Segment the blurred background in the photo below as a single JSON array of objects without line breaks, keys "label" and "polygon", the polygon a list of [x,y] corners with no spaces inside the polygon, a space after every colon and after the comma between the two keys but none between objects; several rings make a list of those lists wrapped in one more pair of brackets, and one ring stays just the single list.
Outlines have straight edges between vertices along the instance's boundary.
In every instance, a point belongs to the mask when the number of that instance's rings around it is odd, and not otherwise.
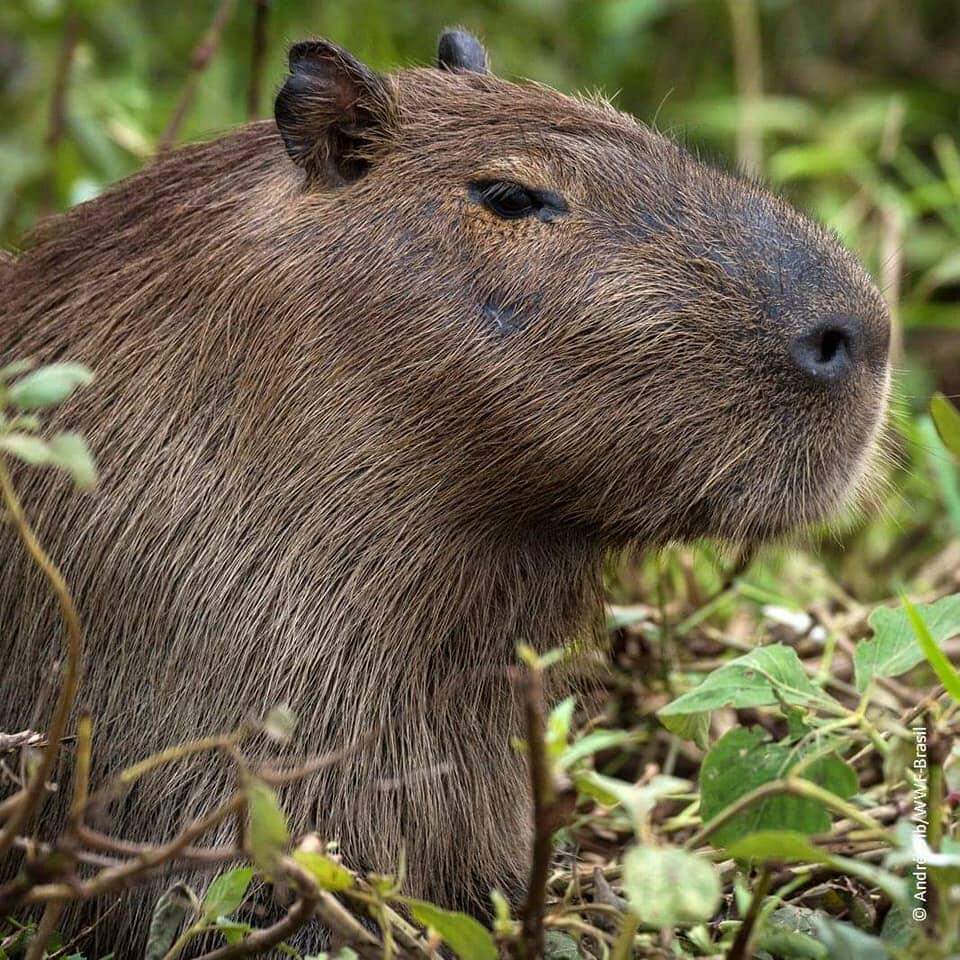
[{"label": "blurred background", "polygon": [[[715,161],[760,176],[808,212],[830,224],[864,259],[886,294],[901,327],[897,397],[890,439],[890,490],[872,505],[870,519],[816,540],[805,553],[771,551],[752,577],[772,590],[787,577],[793,604],[824,596],[822,579],[865,601],[888,597],[904,582],[920,590],[960,567],[960,481],[925,412],[931,391],[960,394],[960,4],[954,0],[435,0],[164,0],[2,0],[0,24],[0,245],[13,250],[40,217],[87,199],[145,163],[164,145],[210,137],[253,116],[269,116],[289,43],[313,34],[331,37],[380,70],[433,61],[437,34],[444,25],[463,24],[486,40],[496,72],[511,78],[529,77],[567,91],[601,89],[619,105]],[[684,576],[691,563],[716,571],[719,561],[707,549],[658,559],[647,583],[641,567],[622,589],[631,597],[643,596],[666,571],[679,594],[702,588],[713,573]]]}]

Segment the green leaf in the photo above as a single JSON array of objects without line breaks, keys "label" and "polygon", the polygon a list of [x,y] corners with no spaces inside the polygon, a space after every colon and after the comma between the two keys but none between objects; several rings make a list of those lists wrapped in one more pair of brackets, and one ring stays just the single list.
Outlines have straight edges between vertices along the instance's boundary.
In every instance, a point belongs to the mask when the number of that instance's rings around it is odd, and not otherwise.
[{"label": "green leaf", "polygon": [[757,957],[762,952],[784,960],[830,960],[826,947],[808,934],[773,926],[760,932],[753,944]]},{"label": "green leaf", "polygon": [[289,840],[289,834],[285,818],[273,789],[262,780],[251,778],[245,786],[248,811],[248,842],[251,856],[255,864],[266,873],[271,873]]},{"label": "green leaf", "polygon": [[353,878],[349,871],[331,858],[315,851],[298,850],[293,853],[293,859],[299,863],[309,873],[320,888],[330,891],[340,891],[348,889],[353,886]]},{"label": "green leaf", "polygon": [[784,703],[800,706],[818,705],[838,713],[839,706],[837,702],[809,679],[795,650],[784,645],[776,644],[758,648],[714,670],[697,687],[661,709],[658,713],[660,718],[710,711],[723,707],[745,707],[772,706]]},{"label": "green leaf", "polygon": [[55,435],[49,443],[53,463],[70,474],[79,489],[89,490],[96,486],[98,479],[97,469],[92,456],[83,437],[76,433],[63,432]]},{"label": "green leaf", "polygon": [[489,931],[475,919],[465,914],[442,909],[429,902],[408,899],[406,902],[414,919],[423,926],[434,930],[461,960],[497,960],[498,954],[493,938]]},{"label": "green leaf", "polygon": [[[879,606],[870,616],[868,622],[874,633],[873,639],[859,642],[854,654],[855,677],[857,689],[862,692],[873,678],[900,676],[923,661],[924,653],[919,643],[906,608],[894,609]],[[930,604],[915,605],[915,610],[923,620],[933,640],[939,645],[960,633],[960,594],[954,594]]]},{"label": "green leaf", "polygon": [[940,680],[944,687],[956,701],[960,703],[960,675],[937,644],[920,613],[907,597],[903,595],[902,602],[921,650]]},{"label": "green leaf", "polygon": [[563,751],[557,762],[558,770],[567,770],[580,761],[601,751],[621,746],[635,739],[635,734],[629,731],[617,730],[595,730],[577,740]]},{"label": "green leaf", "polygon": [[0,436],[0,449],[26,463],[34,466],[49,465],[52,460],[52,452],[47,443],[39,438],[27,434],[15,432]]},{"label": "green leaf", "polygon": [[93,373],[85,366],[75,363],[62,363],[46,366],[26,375],[11,387],[8,392],[9,402],[20,409],[27,410],[41,409],[57,405],[70,396],[77,387],[88,385],[93,379]]},{"label": "green leaf", "polygon": [[582,960],[583,955],[580,951],[577,942],[567,934],[558,930],[546,930],[544,934],[544,960]]},{"label": "green leaf", "polygon": [[639,833],[657,802],[668,796],[684,792],[691,787],[688,781],[665,775],[657,775],[641,787],[591,771],[585,771],[574,779],[578,789],[596,799],[605,806],[621,805],[632,818],[635,831]]},{"label": "green leaf", "polygon": [[249,867],[239,867],[219,876],[210,884],[202,902],[204,919],[210,921],[219,916],[233,913],[242,903],[245,898],[253,876],[253,869]]},{"label": "green leaf", "polygon": [[188,887],[182,883],[178,883],[160,895],[154,908],[150,923],[144,960],[162,960],[174,943],[187,918],[193,914],[193,901]]},{"label": "green leaf", "polygon": [[661,724],[669,731],[684,739],[691,741],[705,752],[709,747],[710,711],[685,714],[677,714],[665,716],[661,713],[658,717]]},{"label": "green leaf", "polygon": [[557,761],[566,749],[568,744],[575,704],[575,698],[567,697],[552,709],[547,720],[545,735],[546,745],[548,755],[552,761]]},{"label": "green leaf", "polygon": [[883,941],[848,924],[842,923],[825,916],[817,916],[817,937],[825,947],[831,960],[889,960],[890,955]]},{"label": "green leaf", "polygon": [[239,943],[252,932],[253,928],[250,924],[236,921],[224,916],[218,916],[214,924],[218,932],[221,933],[228,944],[234,944]]},{"label": "green leaf", "polygon": [[930,413],[939,435],[945,447],[955,455],[960,456],[960,410],[941,393],[936,393],[930,402]]},{"label": "green leaf", "polygon": [[719,905],[721,894],[721,884],[715,868],[709,861],[679,848],[646,845],[633,847],[623,858],[623,889],[632,909],[642,922],[661,928],[668,928],[677,924],[705,921],[711,918]]},{"label": "green leaf", "polygon": [[763,830],[748,835],[727,846],[726,853],[732,858],[742,860],[777,860],[785,862],[819,863],[824,862],[822,852],[801,833],[787,830]]},{"label": "green leaf", "polygon": [[[852,768],[833,753],[809,760],[808,753],[786,744],[770,742],[763,730],[756,728],[734,728],[722,737],[707,754],[701,768],[701,813],[704,823],[708,822],[744,795],[766,783],[785,777],[792,771],[843,798],[851,797],[857,790],[857,777]],[[788,795],[767,798],[743,811],[711,835],[711,844],[724,848],[741,837],[763,830],[788,830],[807,835],[827,831],[832,823],[829,812],[816,800]]]}]

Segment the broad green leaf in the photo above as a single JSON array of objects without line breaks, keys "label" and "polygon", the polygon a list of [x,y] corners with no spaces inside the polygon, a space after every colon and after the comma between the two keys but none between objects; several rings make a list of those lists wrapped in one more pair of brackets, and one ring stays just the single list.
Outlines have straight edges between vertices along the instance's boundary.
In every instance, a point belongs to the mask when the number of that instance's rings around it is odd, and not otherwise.
[{"label": "broad green leaf", "polygon": [[407,900],[411,914],[418,923],[435,931],[461,960],[497,960],[498,954],[493,938],[489,931],[474,918],[462,913],[442,909],[431,903],[417,900]]},{"label": "broad green leaf", "polygon": [[818,916],[817,921],[817,937],[827,949],[830,960],[889,960],[890,954],[882,940],[864,932],[849,924],[843,923],[826,916]]},{"label": "broad green leaf", "polygon": [[209,921],[219,916],[233,913],[243,903],[253,876],[253,869],[249,867],[240,867],[218,876],[209,886],[202,902],[204,918]]},{"label": "broad green leaf", "polygon": [[348,889],[353,886],[353,878],[349,871],[331,858],[315,851],[298,850],[293,853],[293,859],[306,869],[320,888],[329,891],[339,891]]},{"label": "broad green leaf", "polygon": [[910,943],[920,928],[912,918],[908,909],[900,905],[894,905],[888,912],[883,922],[880,932],[880,936],[884,943],[894,948],[905,949]]},{"label": "broad green leaf", "polygon": [[932,399],[930,405],[930,413],[939,435],[945,447],[956,455],[960,457],[960,410],[941,393],[936,393]]},{"label": "broad green leaf", "polygon": [[902,596],[902,603],[921,650],[947,691],[953,697],[955,701],[960,702],[960,675],[937,644],[922,616],[906,596]]},{"label": "broad green leaf", "polygon": [[83,437],[76,433],[65,432],[56,434],[49,443],[53,463],[70,474],[78,488],[89,490],[96,486],[98,479],[97,470],[92,456]]},{"label": "broad green leaf", "polygon": [[75,363],[58,363],[40,368],[22,378],[9,388],[8,395],[9,402],[20,409],[27,410],[41,409],[57,405],[70,396],[77,387],[87,385],[93,381],[93,373],[85,366]]},{"label": "broad green leaf", "polygon": [[731,858],[743,860],[777,860],[788,862],[823,863],[823,853],[800,832],[785,830],[762,830],[743,837],[728,846],[726,852]]},{"label": "broad green leaf", "polygon": [[580,761],[601,751],[621,746],[634,740],[636,735],[628,731],[614,730],[595,730],[577,740],[565,749],[557,761],[558,770],[567,770]]},{"label": "broad green leaf", "polygon": [[[870,681],[876,677],[891,677],[903,674],[923,661],[924,655],[906,610],[878,607],[870,616],[868,621],[874,633],[873,639],[858,642],[854,657],[856,685],[859,691],[865,690]],[[960,633],[960,594],[954,594],[930,604],[921,604],[914,606],[938,646],[952,637]]]},{"label": "broad green leaf", "polygon": [[193,902],[189,891],[185,884],[178,883],[160,895],[154,908],[150,923],[144,960],[162,960],[175,942],[187,918],[193,915]]},{"label": "broad green leaf", "polygon": [[714,670],[694,689],[657,711],[659,718],[710,711],[723,707],[745,707],[772,706],[783,703],[799,706],[818,705],[836,713],[839,707],[837,702],[809,679],[795,650],[783,645],[777,644],[758,648]]},{"label": "broad green leaf", "polygon": [[759,933],[753,942],[753,946],[756,951],[755,956],[766,954],[784,960],[831,960],[826,947],[808,934],[772,925]]},{"label": "broad green leaf", "polygon": [[274,790],[262,780],[251,778],[245,786],[248,811],[248,842],[252,859],[259,868],[266,873],[271,873],[289,840],[289,835],[285,817],[280,807]]},{"label": "broad green leaf", "polygon": [[15,432],[0,436],[0,450],[9,454],[33,466],[49,465],[52,461],[53,455],[49,445],[41,439],[27,434]]},{"label": "broad green leaf", "polygon": [[[788,745],[769,741],[764,731],[757,728],[734,728],[717,742],[704,759],[700,776],[702,818],[706,824],[741,797],[764,784],[787,776],[792,771],[843,798],[851,797],[857,790],[857,777],[851,767],[833,753],[805,762],[805,754]],[[811,799],[787,795],[766,798],[746,809],[712,834],[710,842],[719,847],[725,847],[741,837],[763,830],[786,830],[808,835],[827,831],[831,823],[830,814],[821,804]]]},{"label": "broad green leaf", "polygon": [[661,928],[668,928],[677,924],[707,921],[715,912],[721,899],[721,886],[718,874],[710,862],[696,855],[675,847],[645,845],[632,847],[623,858],[623,890],[633,911],[644,923]]},{"label": "broad green leaf", "polygon": [[658,716],[660,723],[669,731],[684,739],[690,740],[703,750],[707,750],[709,746],[710,711],[685,714],[676,714],[663,716],[662,711]]}]

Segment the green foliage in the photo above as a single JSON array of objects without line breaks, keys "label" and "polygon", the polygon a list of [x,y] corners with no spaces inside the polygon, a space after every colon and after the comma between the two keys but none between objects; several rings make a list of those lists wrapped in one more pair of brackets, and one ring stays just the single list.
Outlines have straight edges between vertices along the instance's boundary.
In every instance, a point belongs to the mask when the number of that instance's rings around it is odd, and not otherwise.
[{"label": "green foliage", "polygon": [[794,650],[784,646],[774,645],[760,648],[723,666],[707,676],[700,685],[660,710],[661,717],[702,713],[724,707],[745,707],[770,706],[782,703],[803,707],[820,707],[832,710],[838,707],[835,701],[808,678]]},{"label": "green foliage", "polygon": [[353,876],[338,863],[329,857],[313,851],[303,850],[298,850],[293,855],[294,860],[307,870],[319,888],[330,891],[340,891],[348,889],[354,885]]},{"label": "green foliage", "polygon": [[53,364],[34,370],[31,361],[18,361],[0,369],[0,454],[6,454],[31,466],[51,466],[68,473],[78,488],[88,490],[96,486],[98,478],[95,463],[83,437],[74,432],[58,432],[47,441],[40,435],[43,424],[32,412],[57,407],[70,397],[76,389],[92,383],[93,375],[85,366],[72,363]]},{"label": "green foliage", "polygon": [[248,836],[247,841],[251,857],[258,868],[268,875],[272,872],[290,839],[285,816],[279,805],[275,791],[263,781],[256,778],[250,778],[245,786],[248,816]]},{"label": "green foliage", "polygon": [[660,928],[666,928],[681,924],[700,922],[711,919],[720,901],[721,885],[716,870],[709,861],[677,848],[658,846],[634,846],[623,858],[623,888],[632,909],[644,923]]},{"label": "green foliage", "polygon": [[931,399],[930,409],[932,417],[939,435],[944,446],[954,454],[960,457],[960,412],[955,405],[942,394],[938,393]]},{"label": "green foliage", "polygon": [[492,935],[475,919],[462,913],[442,909],[433,904],[424,901],[408,900],[407,904],[411,914],[418,923],[435,931],[452,951],[462,960],[497,960],[498,953]]},{"label": "green foliage", "polygon": [[[715,744],[704,760],[700,777],[702,818],[708,822],[749,792],[767,783],[787,777],[792,772],[842,798],[851,797],[857,788],[857,779],[853,770],[835,755],[818,755],[814,748],[799,748],[788,743],[770,742],[763,730],[755,728],[737,728],[730,731]],[[714,833],[710,841],[722,847],[751,832],[769,829],[792,830],[806,835],[830,830],[831,817],[821,804],[805,797],[782,795],[766,799],[735,817]]]},{"label": "green foliage", "polygon": [[220,916],[232,913],[239,908],[246,896],[253,877],[253,869],[248,867],[239,867],[221,875],[212,882],[203,898],[202,905],[203,918],[208,921],[213,920]]},{"label": "green foliage", "polygon": [[[612,582],[611,636],[622,644],[603,713],[588,717],[583,703],[565,699],[547,714],[546,748],[551,773],[572,813],[562,835],[583,835],[619,891],[606,891],[565,866],[553,872],[551,894],[557,904],[547,955],[662,956],[661,934],[632,928],[630,914],[669,933],[675,956],[727,956],[751,906],[759,864],[788,862],[757,916],[751,947],[758,958],[928,958],[955,957],[960,865],[955,814],[942,800],[960,787],[954,755],[931,777],[948,781],[927,811],[946,835],[922,849],[944,911],[929,936],[913,919],[905,880],[917,856],[904,812],[921,784],[910,764],[915,745],[902,723],[912,701],[895,699],[896,689],[928,695],[934,673],[956,695],[953,642],[960,632],[955,552],[960,534],[960,416],[953,401],[960,367],[960,157],[951,55],[956,42],[955,10],[932,0],[893,5],[813,4],[792,0],[757,0],[763,96],[749,108],[740,97],[728,4],[665,0],[608,0],[587,4],[441,0],[431,5],[272,0],[259,114],[268,117],[287,42],[310,35],[330,35],[378,69],[430,61],[437,30],[454,21],[481,32],[501,75],[532,77],[568,90],[604,87],[620,106],[732,166],[746,114],[759,131],[763,177],[831,227],[864,258],[894,303],[904,344],[890,426],[890,494],[878,493],[868,521],[816,538],[813,550],[769,550],[728,581],[728,558],[708,544],[634,561],[621,581]],[[0,6],[0,244],[15,250],[43,213],[89,199],[150,160],[182,94],[193,52],[218,5],[75,0],[81,28],[69,78],[62,137],[51,147],[49,114],[68,10],[66,0],[26,0]],[[246,782],[248,864],[225,871],[201,897],[179,883],[155,907],[147,956],[158,960],[210,929],[238,944],[253,928],[234,917],[254,883],[281,882],[291,837],[276,792],[255,777]],[[44,426],[91,378],[85,368],[64,362],[38,369],[25,359],[0,370],[0,460],[65,471],[82,489],[96,484],[94,460],[80,436]],[[317,887],[390,928],[383,908],[404,906],[459,956],[491,958],[516,937],[519,924],[500,896],[492,935],[476,920],[418,901],[404,901],[402,877],[356,876],[330,854],[300,847],[289,856]],[[238,4],[209,66],[200,76],[179,140],[206,138],[244,120],[253,4]],[[787,777],[822,786],[827,798],[775,793],[744,807],[701,842],[698,833],[751,794]],[[943,697],[918,719],[946,744],[958,733],[956,706]],[[34,923],[0,922],[0,956],[23,957]],[[283,744],[296,736],[292,716],[280,706],[263,725],[267,739]],[[526,649],[524,659],[542,669],[562,668],[568,652]],[[708,842],[738,862],[717,870],[706,860]],[[869,860],[851,825],[886,854]],[[903,586],[925,603],[888,605]],[[864,920],[857,905],[887,909]],[[589,908],[599,902],[609,910],[599,922]]]},{"label": "green foliage", "polygon": [[[905,605],[897,610],[879,606],[870,616],[869,623],[873,631],[873,638],[860,641],[854,653],[857,689],[863,691],[874,678],[900,676],[924,661],[925,655],[913,625],[909,606]],[[928,634],[938,645],[960,633],[960,595],[952,595],[930,604],[922,604],[914,608],[914,613],[922,618]]]}]

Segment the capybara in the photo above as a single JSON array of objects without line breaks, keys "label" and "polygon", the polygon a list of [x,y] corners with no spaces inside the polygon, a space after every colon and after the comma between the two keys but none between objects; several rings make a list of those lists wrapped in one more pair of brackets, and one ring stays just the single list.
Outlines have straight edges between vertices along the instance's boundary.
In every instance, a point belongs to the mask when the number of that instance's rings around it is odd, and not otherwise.
[{"label": "capybara", "polygon": [[[492,76],[478,41],[457,30],[443,35],[436,66],[381,75],[324,39],[295,44],[272,121],[252,123],[217,140],[174,152],[41,229],[5,272],[0,309],[0,359],[77,360],[95,369],[98,378],[57,416],[86,434],[103,470],[99,491],[79,496],[56,474],[17,466],[15,477],[41,538],[63,569],[83,614],[88,646],[80,703],[95,717],[94,782],[164,746],[227,730],[284,702],[300,720],[295,745],[305,756],[360,742],[349,757],[283,794],[292,829],[337,841],[350,866],[391,872],[405,852],[407,892],[454,908],[481,909],[492,886],[515,893],[525,881],[529,835],[525,762],[510,746],[522,724],[508,673],[520,641],[544,650],[602,633],[602,566],[611,553],[702,537],[750,545],[821,520],[857,497],[869,467],[888,392],[888,313],[875,285],[835,237],[754,182],[712,167],[608,103]],[[0,538],[0,730],[18,730],[49,715],[63,638],[54,602],[9,528]],[[156,842],[224,797],[236,784],[229,762],[207,757],[148,781],[114,807],[111,834]],[[144,942],[149,902],[106,916],[94,935],[126,957]],[[49,800],[42,826],[55,830],[57,803]],[[70,794],[66,761],[59,793]]]}]

